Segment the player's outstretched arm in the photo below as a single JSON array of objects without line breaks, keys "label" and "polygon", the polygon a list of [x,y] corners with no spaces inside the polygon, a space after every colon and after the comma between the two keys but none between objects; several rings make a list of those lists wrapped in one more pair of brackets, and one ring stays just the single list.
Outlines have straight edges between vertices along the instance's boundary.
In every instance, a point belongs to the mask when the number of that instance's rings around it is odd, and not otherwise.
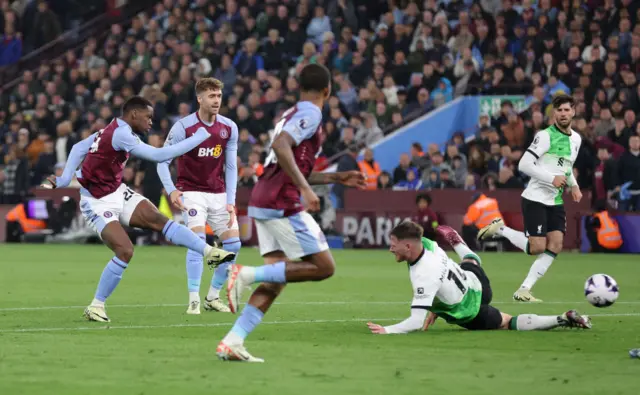
[{"label": "player's outstretched arm", "polygon": [[96,132],[87,138],[73,145],[66,162],[62,176],[58,177],[50,177],[48,180],[53,188],[60,188],[67,187],[70,183],[73,177],[73,175],[86,156],[95,140],[98,133]]},{"label": "player's outstretched arm", "polygon": [[156,148],[142,142],[139,137],[128,128],[118,128],[114,134],[112,145],[117,150],[123,150],[137,157],[154,162],[163,162],[184,154],[195,148],[201,143],[207,139],[210,135],[204,128],[200,128],[194,135],[174,145],[167,146],[160,148]]},{"label": "player's outstretched arm", "polygon": [[[169,166],[173,158],[157,163],[157,172],[160,179],[167,194],[171,196],[171,195],[176,189],[170,174]],[[180,122],[176,122],[171,129],[164,143],[164,147],[169,147],[183,141],[186,137],[186,132],[183,126]]]},{"label": "player's outstretched arm", "polygon": [[370,322],[367,324],[372,333],[377,334],[404,334],[416,331],[422,330],[427,317],[428,310],[422,308],[411,308],[411,316],[405,320],[397,324],[384,327]]},{"label": "player's outstretched arm", "polygon": [[344,172],[325,173],[321,172],[312,172],[308,179],[309,184],[314,185],[339,183],[351,187],[366,188],[366,177],[361,171],[346,171]]}]

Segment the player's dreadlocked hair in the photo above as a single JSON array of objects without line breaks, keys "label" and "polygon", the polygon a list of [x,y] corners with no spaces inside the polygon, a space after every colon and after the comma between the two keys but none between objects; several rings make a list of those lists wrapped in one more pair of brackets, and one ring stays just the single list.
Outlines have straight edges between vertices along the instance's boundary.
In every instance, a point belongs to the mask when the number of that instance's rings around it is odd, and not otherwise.
[{"label": "player's dreadlocked hair", "polygon": [[122,114],[125,115],[129,113],[134,110],[144,110],[148,108],[154,106],[147,100],[142,97],[138,96],[133,96],[125,102],[122,108]]},{"label": "player's dreadlocked hair", "polygon": [[394,236],[400,240],[420,240],[423,235],[423,228],[418,224],[414,222],[410,221],[404,221],[399,224],[391,231],[390,235]]}]

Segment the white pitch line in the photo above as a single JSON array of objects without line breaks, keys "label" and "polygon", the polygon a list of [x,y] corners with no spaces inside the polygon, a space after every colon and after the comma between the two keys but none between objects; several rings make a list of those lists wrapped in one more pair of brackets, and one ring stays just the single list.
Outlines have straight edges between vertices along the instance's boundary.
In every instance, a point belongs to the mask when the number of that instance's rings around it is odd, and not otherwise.
[{"label": "white pitch line", "polygon": [[[410,300],[408,301],[319,301],[285,302],[276,302],[277,305],[353,305],[351,304],[365,305],[369,304],[374,305],[410,305]],[[84,309],[87,305],[68,305],[66,306],[50,306],[28,307],[14,307],[0,308],[0,312],[19,311],[31,311],[77,309]],[[148,308],[171,307],[185,307],[187,303],[173,303],[169,304],[119,304],[121,305],[111,304],[107,306],[111,308]],[[511,301],[491,302],[492,305],[573,305],[585,303],[587,301],[571,302],[555,301],[531,304],[526,304],[521,302]],[[617,305],[623,304],[630,305],[640,305],[640,301],[617,301]]]},{"label": "white pitch line", "polygon": [[[157,325],[144,325],[114,326],[106,325],[86,327],[65,327],[43,328],[29,328],[7,329],[0,329],[0,333],[18,333],[41,332],[76,331],[90,331],[101,330],[124,329],[156,329],[179,328],[217,327],[232,326],[234,322],[226,322],[222,323],[185,324]],[[261,325],[307,324],[328,323],[340,323],[374,321],[390,321],[401,320],[401,318],[361,318],[357,319],[329,320],[302,320],[280,321],[274,321],[262,322]]]},{"label": "white pitch line", "polygon": [[[202,328],[231,326],[233,322],[227,322],[223,323],[183,324],[159,325],[140,325],[118,326],[104,325],[96,324],[96,326],[74,327],[28,328],[6,329],[0,329],[0,334],[5,333],[23,333],[46,332],[62,332],[89,331],[124,330],[149,329],[189,328]],[[334,323],[372,322],[395,321],[399,321],[404,318],[357,318],[355,319],[331,320],[304,320],[276,321],[262,322],[261,325],[280,325],[303,324]],[[640,316],[640,313],[616,313],[612,314],[594,314],[589,317],[599,317],[603,318],[610,317],[635,317]]]}]

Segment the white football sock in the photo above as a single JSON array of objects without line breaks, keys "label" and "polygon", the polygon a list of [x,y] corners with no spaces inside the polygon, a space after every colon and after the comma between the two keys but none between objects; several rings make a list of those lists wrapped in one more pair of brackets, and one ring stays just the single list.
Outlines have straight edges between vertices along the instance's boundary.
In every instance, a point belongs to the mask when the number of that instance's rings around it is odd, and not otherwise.
[{"label": "white football sock", "polygon": [[229,331],[227,335],[223,338],[222,342],[228,345],[240,345],[244,343],[244,339],[233,331]]},{"label": "white football sock", "polygon": [[521,286],[521,288],[525,288],[530,290],[541,277],[543,277],[546,272],[549,268],[553,262],[556,257],[549,254],[552,254],[546,251],[539,255],[532,265],[528,274]]},{"label": "white football sock", "polygon": [[189,292],[189,303],[193,302],[194,301],[200,301],[199,293],[197,292]]},{"label": "white football sock", "polygon": [[524,233],[505,226],[500,228],[500,229],[497,233],[502,236],[506,238],[515,246],[523,251],[526,251],[526,247],[528,240]]},{"label": "white football sock", "polygon": [[453,247],[456,253],[459,257],[461,260],[466,256],[471,254],[475,255],[473,251],[465,244],[463,243],[459,243]]},{"label": "white football sock", "polygon": [[104,301],[100,301],[94,298],[90,305],[96,307],[103,307],[105,306],[105,302]]},{"label": "white football sock", "polygon": [[511,327],[510,329],[515,329],[519,331],[540,330],[546,330],[554,328],[560,326],[559,320],[557,316],[540,316],[533,314],[521,314],[516,317],[516,328]]},{"label": "white football sock", "polygon": [[218,299],[219,297],[220,290],[215,288],[212,286],[210,286],[207,296],[206,300],[211,300]]}]

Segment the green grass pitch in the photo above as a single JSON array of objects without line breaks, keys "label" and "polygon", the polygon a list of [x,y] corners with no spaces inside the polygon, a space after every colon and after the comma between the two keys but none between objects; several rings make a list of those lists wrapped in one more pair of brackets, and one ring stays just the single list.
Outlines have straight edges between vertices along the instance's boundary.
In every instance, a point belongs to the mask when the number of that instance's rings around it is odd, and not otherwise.
[{"label": "green grass pitch", "polygon": [[[561,254],[545,277],[536,285],[536,295],[546,302],[541,304],[516,304],[510,299],[529,269],[532,258],[521,254],[482,254],[484,266],[493,284],[495,306],[508,313],[559,314],[572,307],[593,316],[594,327],[591,331],[559,330],[544,332],[470,332],[439,322],[429,331],[407,335],[377,336],[368,333],[366,321],[391,324],[407,318],[412,294],[405,264],[395,263],[388,251],[340,250],[334,252],[338,267],[334,277],[325,282],[290,285],[259,328],[248,338],[247,347],[254,355],[267,359],[265,364],[222,363],[215,358],[215,347],[234,321],[234,315],[204,312],[199,316],[186,316],[185,249],[174,247],[138,247],[132,263],[108,304],[111,325],[86,322],[81,317],[84,306],[90,302],[101,271],[111,255],[106,246],[0,245],[0,394],[121,394],[242,394],[307,394],[474,394],[635,394],[640,361],[628,358],[628,349],[640,346],[640,288],[638,284],[640,265],[637,256],[620,256]],[[618,281],[621,291],[620,300],[611,308],[599,309],[590,306],[583,297],[584,279],[595,273],[608,273]],[[240,263],[258,265],[260,258],[256,249],[242,249]],[[203,294],[212,273],[205,268],[202,290]]]}]

